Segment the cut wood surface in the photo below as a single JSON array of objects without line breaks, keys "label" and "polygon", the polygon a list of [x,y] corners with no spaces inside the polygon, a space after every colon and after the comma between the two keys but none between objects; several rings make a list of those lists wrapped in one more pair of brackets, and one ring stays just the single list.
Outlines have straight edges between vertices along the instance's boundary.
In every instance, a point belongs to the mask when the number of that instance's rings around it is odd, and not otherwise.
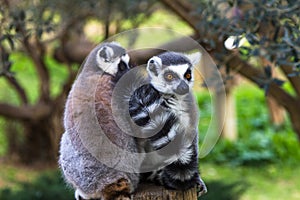
[{"label": "cut wood surface", "polygon": [[140,184],[137,190],[133,195],[132,199],[135,200],[197,200],[197,193],[196,188],[193,188],[185,191],[175,190],[168,190],[161,186],[157,186],[153,184],[147,183],[143,183],[145,184]]}]

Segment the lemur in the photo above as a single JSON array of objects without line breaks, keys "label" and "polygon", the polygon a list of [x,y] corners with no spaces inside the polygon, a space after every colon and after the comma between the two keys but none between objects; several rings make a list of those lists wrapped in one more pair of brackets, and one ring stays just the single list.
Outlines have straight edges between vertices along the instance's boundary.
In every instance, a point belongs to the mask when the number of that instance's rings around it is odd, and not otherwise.
[{"label": "lemur", "polygon": [[[187,189],[197,185],[200,195],[207,192],[206,187],[199,174],[198,167],[198,129],[199,111],[192,92],[194,77],[193,68],[200,60],[201,54],[197,53],[186,55],[181,53],[171,52],[166,52],[149,59],[146,67],[148,74],[149,84],[145,84],[134,91],[129,101],[129,114],[136,125],[140,127],[139,130],[143,138],[137,138],[139,149],[145,152],[150,152],[157,151],[157,154],[145,160],[144,165],[155,162],[163,157],[168,161],[167,165],[151,172],[150,179],[170,189]],[[143,136],[148,135],[148,137]]]},{"label": "lemur", "polygon": [[[137,186],[140,176],[136,173],[130,173],[118,170],[114,168],[115,166],[121,168],[130,165],[138,167],[140,161],[135,158],[128,156],[125,161],[129,163],[121,163],[125,160],[120,157],[122,151],[137,152],[135,140],[130,136],[124,133],[116,124],[112,115],[111,106],[111,96],[116,83],[129,69],[129,57],[124,48],[115,42],[101,44],[91,51],[82,66],[82,70],[73,85],[71,91],[68,96],[64,116],[64,122],[65,132],[61,138],[59,164],[65,179],[75,190],[75,200],[84,199],[121,200],[130,199],[130,194]],[[106,148],[110,141],[115,145],[122,150],[116,153],[116,148]]]}]

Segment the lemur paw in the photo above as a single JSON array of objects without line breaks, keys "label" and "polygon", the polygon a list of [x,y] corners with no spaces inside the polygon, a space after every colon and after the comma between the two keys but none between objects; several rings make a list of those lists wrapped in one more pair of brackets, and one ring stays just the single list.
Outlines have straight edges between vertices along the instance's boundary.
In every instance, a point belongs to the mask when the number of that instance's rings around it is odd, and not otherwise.
[{"label": "lemur paw", "polygon": [[198,181],[196,188],[197,186],[197,197],[199,197],[206,193],[207,193],[207,188],[203,180],[200,178],[199,183]]},{"label": "lemur paw", "polygon": [[120,196],[115,197],[114,200],[131,200],[130,196],[118,195]]},{"label": "lemur paw", "polygon": [[102,192],[103,194],[104,200],[130,200],[130,193],[131,189],[130,184],[127,179],[122,178],[115,182],[105,187]]}]

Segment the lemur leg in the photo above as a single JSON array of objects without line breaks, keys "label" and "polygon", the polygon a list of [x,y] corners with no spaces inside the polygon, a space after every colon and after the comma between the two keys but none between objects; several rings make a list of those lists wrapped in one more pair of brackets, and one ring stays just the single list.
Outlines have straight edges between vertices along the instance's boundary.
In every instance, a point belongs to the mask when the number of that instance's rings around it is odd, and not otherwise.
[{"label": "lemur leg", "polygon": [[[84,194],[81,190],[77,189],[75,191],[75,200],[101,200],[101,198],[96,198],[88,197],[90,196],[86,194]],[[91,196],[95,196],[94,195],[90,195]]]},{"label": "lemur leg", "polygon": [[106,186],[103,190],[102,192],[103,196],[103,200],[130,200],[130,196],[131,188],[130,184],[127,179],[121,178],[123,179],[120,179],[116,182]]},{"label": "lemur leg", "polygon": [[203,180],[202,181],[201,177],[199,183],[197,183],[197,197],[199,197],[206,193],[207,193],[207,188]]},{"label": "lemur leg", "polygon": [[85,199],[80,196],[78,196],[78,199],[75,198],[75,200],[101,200],[103,199]]},{"label": "lemur leg", "polygon": [[206,186],[204,182],[201,178],[199,174],[198,167],[198,158],[196,148],[195,149],[193,144],[185,151],[183,155],[178,158],[178,160],[174,162],[162,169],[160,173],[158,174],[161,184],[167,188],[171,189],[184,190],[197,186],[199,196],[207,192],[207,190]]}]

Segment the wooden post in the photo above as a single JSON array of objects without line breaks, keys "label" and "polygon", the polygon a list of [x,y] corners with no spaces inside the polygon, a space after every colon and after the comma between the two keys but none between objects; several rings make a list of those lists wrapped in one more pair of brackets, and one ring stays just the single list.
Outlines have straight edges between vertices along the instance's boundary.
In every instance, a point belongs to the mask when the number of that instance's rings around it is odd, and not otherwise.
[{"label": "wooden post", "polygon": [[197,200],[197,192],[196,188],[194,188],[184,191],[172,190],[168,190],[161,186],[157,186],[153,184],[147,183],[143,183],[145,184],[140,184],[136,192],[133,194],[132,199],[135,200]]}]

